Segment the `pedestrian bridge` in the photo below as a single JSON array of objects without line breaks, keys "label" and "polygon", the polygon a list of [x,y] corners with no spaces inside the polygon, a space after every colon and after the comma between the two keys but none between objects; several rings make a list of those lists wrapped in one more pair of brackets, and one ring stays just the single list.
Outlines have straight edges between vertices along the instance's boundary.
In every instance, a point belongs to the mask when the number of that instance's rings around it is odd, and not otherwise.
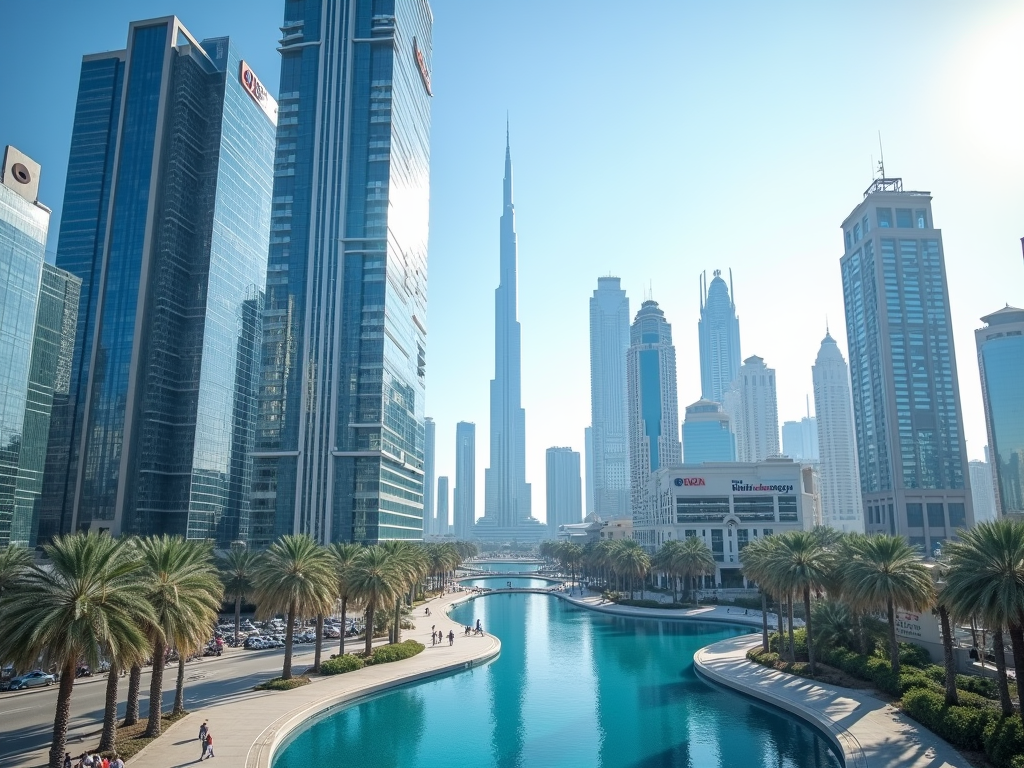
[{"label": "pedestrian bridge", "polygon": [[[457,577],[455,581],[460,581],[483,578],[496,580],[501,578],[510,579],[517,579],[524,578],[542,580],[551,583],[562,583],[566,579],[562,577],[554,577],[540,574],[533,572],[512,572],[502,573],[490,571],[475,571],[466,575]],[[459,570],[470,570],[465,568]]]}]

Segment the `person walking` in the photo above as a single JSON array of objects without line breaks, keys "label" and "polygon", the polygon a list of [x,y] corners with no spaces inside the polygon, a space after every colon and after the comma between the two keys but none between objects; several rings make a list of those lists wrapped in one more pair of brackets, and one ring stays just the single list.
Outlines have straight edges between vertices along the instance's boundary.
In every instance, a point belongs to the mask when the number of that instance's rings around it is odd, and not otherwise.
[{"label": "person walking", "polygon": [[205,749],[203,756],[200,760],[207,758],[212,758],[215,756],[214,754],[212,734],[208,732],[206,736]]},{"label": "person walking", "polygon": [[63,761],[63,768],[72,768],[72,758],[70,752],[66,752]]},{"label": "person walking", "polygon": [[454,643],[455,635],[453,630],[450,630],[448,637],[449,641],[449,645],[452,646]]},{"label": "person walking", "polygon": [[198,736],[201,746],[201,755],[200,760],[202,760],[206,752],[206,738],[209,732],[208,721],[204,720],[200,727]]},{"label": "person walking", "polygon": [[110,768],[125,768],[125,763],[119,755],[115,753],[114,758],[110,764]]}]

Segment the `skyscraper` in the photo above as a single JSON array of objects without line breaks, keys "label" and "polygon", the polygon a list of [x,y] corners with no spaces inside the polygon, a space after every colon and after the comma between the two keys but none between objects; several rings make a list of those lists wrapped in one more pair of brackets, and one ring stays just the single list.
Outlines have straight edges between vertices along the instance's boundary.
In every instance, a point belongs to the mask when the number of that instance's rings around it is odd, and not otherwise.
[{"label": "skyscraper", "polygon": [[737,460],[741,462],[758,462],[780,455],[778,417],[775,370],[767,367],[763,359],[757,356],[751,356],[745,360],[725,397],[723,405],[732,418],[737,447]]},{"label": "skyscraper", "polygon": [[697,464],[705,462],[736,462],[736,449],[735,438],[731,426],[731,418],[718,403],[702,399],[686,407],[682,428],[683,440],[683,462],[689,464]]},{"label": "skyscraper", "polygon": [[[536,537],[543,534],[531,513],[531,485],[525,480],[525,412],[521,403],[521,328],[517,316],[517,245],[513,199],[513,178],[509,141],[507,132],[503,189],[503,210],[500,221],[499,266],[499,284],[495,292],[495,377],[490,383],[490,461],[485,473],[485,509],[474,535],[480,538],[497,539]],[[523,528],[522,533],[513,533],[513,529]]]},{"label": "skyscraper", "polygon": [[308,533],[320,541],[373,542],[392,539],[420,539],[423,527],[424,418],[432,12],[426,0],[309,0],[285,3],[280,84],[282,120],[277,136],[259,413],[254,471],[254,543],[262,547],[283,533]]},{"label": "skyscraper", "polygon": [[999,516],[997,509],[994,488],[992,465],[983,461],[973,460],[968,463],[970,476],[973,504],[976,523],[987,522],[994,522]]},{"label": "skyscraper", "polygon": [[951,320],[940,230],[934,229],[928,192],[904,191],[901,178],[878,178],[867,188],[861,201],[843,223],[845,250],[841,263],[861,488],[867,532],[901,533],[928,554],[959,528],[972,525],[973,521]]},{"label": "skyscraper", "polygon": [[812,374],[820,464],[819,468],[823,524],[841,531],[864,532],[864,526],[849,376],[847,364],[835,341],[827,331],[812,368]]},{"label": "skyscraper", "polygon": [[626,351],[630,345],[629,326],[629,301],[617,277],[601,277],[590,301],[591,407],[591,423],[593,447],[593,511],[604,519],[628,517],[630,513],[629,441],[626,372]]},{"label": "skyscraper", "polygon": [[440,532],[434,528],[435,515],[434,511],[435,471],[436,428],[433,418],[426,417],[424,421],[424,446],[423,513],[423,535],[436,535]]},{"label": "skyscraper", "polygon": [[70,446],[66,457],[54,456],[48,468],[41,523],[49,534],[73,530],[108,530],[114,534],[174,534],[226,544],[248,538],[250,473],[266,250],[269,235],[276,104],[226,37],[196,40],[175,17],[130,23],[126,50],[87,55],[82,62],[56,263],[84,281],[68,398],[52,421],[50,444]]},{"label": "skyscraper", "polygon": [[546,519],[549,535],[555,537],[561,525],[580,523],[583,519],[581,492],[580,461],[580,454],[567,447],[551,447],[546,450]]},{"label": "skyscraper", "polygon": [[586,427],[584,431],[585,452],[585,510],[586,514],[590,514],[594,512],[594,477],[593,454],[593,432],[592,427]]},{"label": "skyscraper", "polygon": [[[987,324],[975,332],[992,471],[994,476],[994,491],[997,512],[1001,515],[1024,513],[1024,383],[1024,310],[1008,306],[980,319]],[[972,471],[971,477],[972,485],[975,476]]]},{"label": "skyscraper", "polygon": [[0,546],[34,547],[36,543],[41,492],[47,456],[47,444],[54,398],[66,397],[81,281],[64,271],[44,262],[50,210],[37,200],[41,166],[10,145],[5,150],[0,178],[0,363],[0,389],[5,403],[0,410]]},{"label": "skyscraper", "polygon": [[706,281],[706,272],[701,275],[701,295],[700,318],[698,325],[702,394],[702,399],[721,403],[732,382],[739,373],[741,359],[739,325],[735,308],[731,269],[729,287],[725,283],[720,271],[715,269],[709,286]]},{"label": "skyscraper", "polygon": [[809,462],[813,463],[819,461],[819,443],[816,417],[806,416],[799,421],[787,421],[782,424],[782,453],[798,462]]},{"label": "skyscraper", "polygon": [[650,475],[660,467],[681,463],[681,447],[679,433],[675,348],[672,343],[671,328],[657,302],[648,300],[643,302],[630,329],[630,346],[627,352],[627,366],[631,503],[635,536],[648,545],[654,544],[636,536],[637,528],[642,528],[653,511],[647,503]]},{"label": "skyscraper", "polygon": [[475,482],[476,475],[475,434],[475,423],[459,422],[456,426],[456,460],[454,498],[454,534],[456,538],[463,541],[471,538],[475,519],[475,503],[476,499]]},{"label": "skyscraper", "polygon": [[448,535],[450,527],[449,512],[449,480],[448,476],[440,476],[437,480],[436,512],[433,530],[435,536],[444,536]]}]

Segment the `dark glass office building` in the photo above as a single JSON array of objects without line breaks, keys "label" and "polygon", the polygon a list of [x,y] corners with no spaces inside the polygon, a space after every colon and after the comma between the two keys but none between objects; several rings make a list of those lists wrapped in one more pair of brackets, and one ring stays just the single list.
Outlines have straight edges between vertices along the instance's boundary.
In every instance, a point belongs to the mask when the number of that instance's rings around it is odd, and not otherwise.
[{"label": "dark glass office building", "polygon": [[226,37],[196,41],[174,16],[131,23],[126,50],[86,56],[82,64],[56,264],[82,279],[82,293],[68,396],[53,420],[39,536],[74,530],[108,530],[115,534],[177,534],[224,544],[248,538],[248,504],[263,291],[269,230],[276,104]]},{"label": "dark glass office building", "polygon": [[372,542],[423,537],[424,417],[432,13],[426,0],[286,0],[281,41],[280,109],[264,319],[262,369],[252,503],[253,545],[265,546],[281,534],[304,531],[320,541]]},{"label": "dark glass office building", "polygon": [[0,405],[0,548],[7,546],[33,547],[36,543],[39,505],[45,467],[52,402],[67,389],[74,335],[80,280],[44,261],[50,210],[37,201],[40,166],[11,146],[7,148],[0,183],[0,393],[4,393]]},{"label": "dark glass office building", "polygon": [[974,525],[941,233],[932,222],[931,193],[904,191],[901,178],[879,178],[865,191],[863,200],[843,222],[845,249],[841,262],[859,470],[867,533],[885,532],[902,534],[929,555],[959,529]]}]

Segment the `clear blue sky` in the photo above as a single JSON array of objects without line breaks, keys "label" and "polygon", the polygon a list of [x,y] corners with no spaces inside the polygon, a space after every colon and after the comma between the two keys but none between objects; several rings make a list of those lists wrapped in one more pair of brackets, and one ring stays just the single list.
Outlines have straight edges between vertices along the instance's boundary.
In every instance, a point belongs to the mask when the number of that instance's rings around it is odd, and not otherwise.
[{"label": "clear blue sky", "polygon": [[[453,474],[455,422],[477,422],[478,514],[482,512],[483,470],[487,463],[488,380],[493,376],[493,290],[496,285],[505,115],[510,112],[520,256],[520,306],[529,480],[533,483],[535,515],[544,513],[544,449],[555,444],[581,449],[589,414],[588,298],[602,273],[621,276],[634,312],[648,289],[664,308],[677,342],[680,409],[700,396],[697,350],[698,273],[733,267],[744,357],[756,353],[778,370],[780,421],[801,417],[826,316],[845,354],[845,327],[838,261],[842,248],[839,225],[869,185],[881,130],[888,175],[903,176],[907,188],[932,191],[935,222],[943,233],[969,455],[980,459],[986,439],[973,334],[981,316],[1008,303],[1024,306],[1024,275],[1019,238],[1024,235],[1024,7],[1015,0],[767,4],[759,2],[700,3],[664,0],[626,4],[601,0],[435,0],[427,412],[438,422],[438,474]],[[4,2],[5,39],[0,51],[0,144],[12,143],[43,164],[41,199],[54,209],[50,248],[55,248],[81,54],[123,47],[129,20],[175,13],[196,37],[230,35],[266,85],[276,94],[282,0],[252,0],[242,5],[193,0],[105,0],[101,2]]]}]

